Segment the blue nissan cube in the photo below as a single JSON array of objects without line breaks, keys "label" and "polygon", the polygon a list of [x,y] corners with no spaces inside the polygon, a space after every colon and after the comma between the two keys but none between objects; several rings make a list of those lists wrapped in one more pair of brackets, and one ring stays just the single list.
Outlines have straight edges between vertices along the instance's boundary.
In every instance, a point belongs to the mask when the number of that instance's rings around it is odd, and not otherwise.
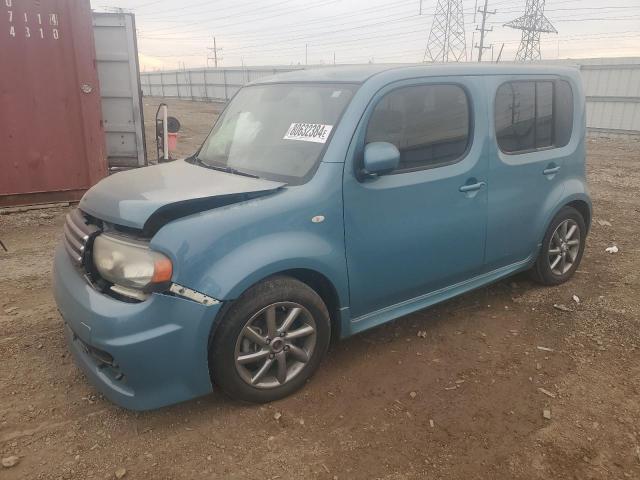
[{"label": "blue nissan cube", "polygon": [[315,373],[332,340],[349,336],[527,269],[540,284],[553,286],[569,280],[580,264],[592,215],[585,177],[585,106],[578,69],[552,66],[444,65],[335,67],[286,73],[245,86],[230,101],[199,150],[191,158],[109,176],[89,190],[67,218],[62,241],[55,253],[54,291],[71,352],[91,382],[115,403],[133,410],[153,409],[206,394],[216,387],[240,402],[269,402],[297,391]]}]

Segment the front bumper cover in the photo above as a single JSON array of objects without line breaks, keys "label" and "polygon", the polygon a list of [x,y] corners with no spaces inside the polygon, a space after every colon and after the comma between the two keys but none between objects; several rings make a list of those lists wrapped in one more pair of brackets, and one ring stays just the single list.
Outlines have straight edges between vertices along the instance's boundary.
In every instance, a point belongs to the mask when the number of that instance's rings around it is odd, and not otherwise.
[{"label": "front bumper cover", "polygon": [[154,293],[145,301],[138,303],[123,302],[98,292],[87,283],[62,246],[58,246],[55,253],[53,283],[55,300],[65,323],[65,333],[70,349],[79,365],[92,383],[114,403],[132,410],[148,410],[187,400],[213,391],[208,366],[208,339],[221,304],[206,305],[172,295]]}]

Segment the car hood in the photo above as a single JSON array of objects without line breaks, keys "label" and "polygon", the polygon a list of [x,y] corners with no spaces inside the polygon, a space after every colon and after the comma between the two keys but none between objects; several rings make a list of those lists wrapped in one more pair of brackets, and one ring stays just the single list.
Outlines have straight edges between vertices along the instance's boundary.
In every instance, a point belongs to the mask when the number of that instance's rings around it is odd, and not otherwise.
[{"label": "car hood", "polygon": [[122,226],[143,230],[148,234],[152,234],[168,221],[198,212],[246,200],[271,193],[284,186],[284,183],[248,177],[205,168],[182,160],[116,173],[104,179],[87,191],[80,201],[79,207],[85,212],[99,219]]}]

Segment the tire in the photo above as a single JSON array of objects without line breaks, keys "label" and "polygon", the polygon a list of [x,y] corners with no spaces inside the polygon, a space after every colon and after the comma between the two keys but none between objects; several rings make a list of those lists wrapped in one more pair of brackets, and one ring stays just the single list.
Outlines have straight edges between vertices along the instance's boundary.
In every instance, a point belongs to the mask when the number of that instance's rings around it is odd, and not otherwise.
[{"label": "tire", "polygon": [[211,343],[209,351],[209,363],[213,384],[218,386],[230,397],[236,400],[254,403],[270,402],[287,396],[301,388],[317,369],[329,346],[331,334],[331,326],[328,310],[319,295],[307,285],[291,277],[277,276],[265,280],[251,287],[232,303],[223,316]]},{"label": "tire", "polygon": [[[533,279],[539,283],[549,286],[562,284],[570,279],[578,268],[584,252],[587,228],[582,215],[574,208],[565,205],[558,213],[551,222],[544,236],[540,253],[531,271]],[[562,238],[563,233],[570,234],[574,226],[576,230],[567,238]],[[571,243],[576,241],[580,242],[576,245]],[[563,230],[566,225],[567,229]]]}]

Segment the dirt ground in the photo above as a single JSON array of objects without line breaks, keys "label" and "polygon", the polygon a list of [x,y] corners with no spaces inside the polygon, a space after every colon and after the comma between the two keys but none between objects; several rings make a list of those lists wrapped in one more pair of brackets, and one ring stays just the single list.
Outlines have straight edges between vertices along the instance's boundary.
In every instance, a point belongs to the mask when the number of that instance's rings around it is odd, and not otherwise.
[{"label": "dirt ground", "polygon": [[[588,174],[596,215],[582,265],[572,281],[557,288],[540,288],[522,274],[341,342],[332,349],[317,375],[297,394],[267,406],[236,404],[219,393],[153,412],[132,413],[110,404],[84,379],[67,352],[50,285],[52,251],[61,234],[65,208],[0,216],[0,238],[8,251],[0,250],[0,457],[18,456],[16,466],[0,469],[1,479],[108,479],[125,469],[127,478],[180,479],[419,479],[640,479],[640,141],[597,139],[588,143]],[[170,111],[182,120],[181,154],[187,152],[208,132],[218,105],[170,102]],[[146,98],[146,113],[151,125],[157,100]],[[619,253],[606,254],[605,247],[618,245]],[[543,418],[543,410],[549,409],[551,419]]]}]

